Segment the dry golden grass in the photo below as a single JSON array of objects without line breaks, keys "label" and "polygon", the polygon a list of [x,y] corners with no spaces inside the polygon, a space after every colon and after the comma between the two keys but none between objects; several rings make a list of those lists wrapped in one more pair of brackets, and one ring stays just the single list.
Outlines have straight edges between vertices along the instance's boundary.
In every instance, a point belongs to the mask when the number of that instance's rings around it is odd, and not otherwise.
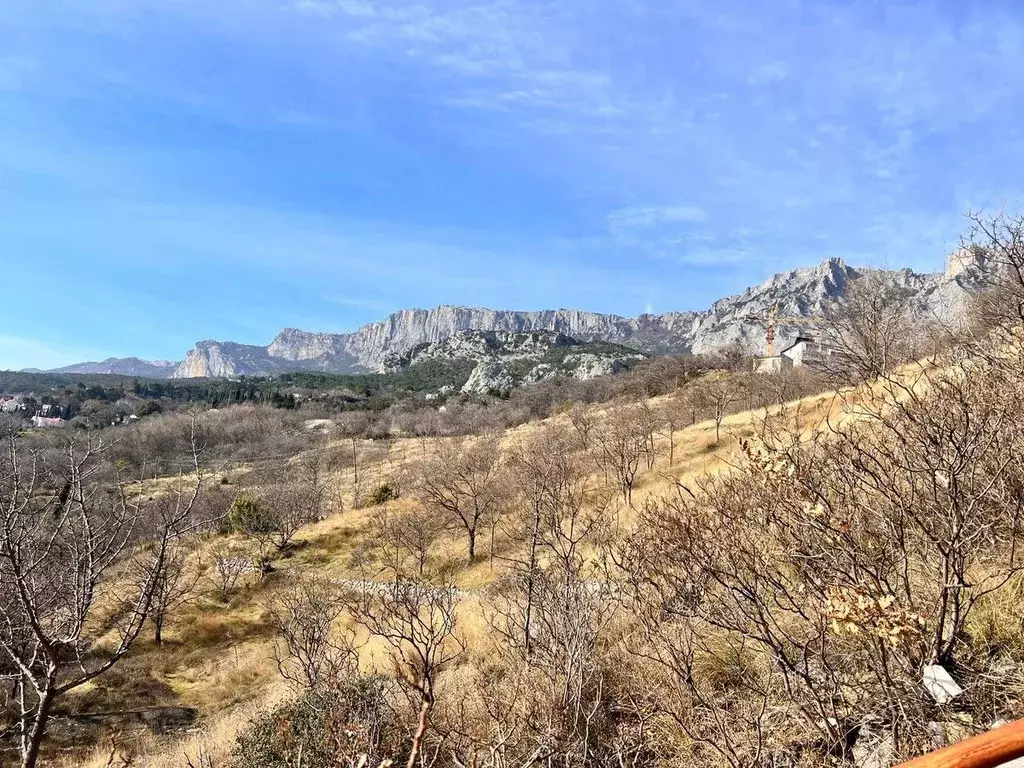
[{"label": "dry golden grass", "polygon": [[[200,752],[217,762],[227,756],[236,732],[261,708],[272,706],[288,694],[273,661],[273,642],[262,616],[263,606],[288,580],[312,573],[333,578],[360,578],[349,565],[353,553],[363,540],[371,517],[379,510],[355,507],[355,477],[351,468],[331,473],[331,495],[337,511],[300,531],[298,545],[274,563],[276,573],[261,582],[254,577],[225,606],[208,594],[181,610],[165,630],[166,642],[160,647],[147,640],[109,676],[73,695],[68,708],[80,711],[108,704],[122,693],[121,708],[158,705],[194,706],[200,713],[201,731],[176,740],[136,734],[128,750],[143,755],[143,764],[157,768],[187,765],[186,755],[198,764]],[[711,473],[726,471],[740,459],[739,441],[756,437],[766,418],[779,420],[789,428],[811,436],[827,423],[856,417],[857,392],[828,392],[776,407],[732,414],[723,420],[720,440],[715,439],[715,424],[708,420],[674,432],[674,460],[669,464],[667,436],[659,438],[662,450],[651,470],[641,473],[632,499],[637,508],[647,499],[673,493],[677,483],[690,484]],[[360,467],[360,492],[402,475],[430,449],[433,439],[405,438],[396,440],[380,461]],[[501,572],[500,562],[485,558],[466,566],[463,540],[454,533],[441,541],[435,561],[456,563],[455,582],[464,589],[477,590],[491,583]],[[461,628],[468,640],[485,635],[488,629],[478,600],[471,596],[460,608]],[[506,446],[534,435],[547,424],[539,421],[508,430],[502,439]],[[91,754],[67,765],[105,766],[112,746],[106,741]],[[382,649],[369,644],[364,651],[368,665],[385,665]],[[615,407],[594,409],[598,419],[606,417]],[[620,503],[619,520],[628,521],[631,512]],[[351,441],[340,441],[332,448],[351,451]],[[403,499],[390,503],[400,509],[415,502]],[[244,478],[243,470],[233,469],[232,480]],[[564,415],[546,421],[568,421]],[[657,398],[650,403],[656,407],[664,398]],[[206,550],[217,542],[207,541]]]}]

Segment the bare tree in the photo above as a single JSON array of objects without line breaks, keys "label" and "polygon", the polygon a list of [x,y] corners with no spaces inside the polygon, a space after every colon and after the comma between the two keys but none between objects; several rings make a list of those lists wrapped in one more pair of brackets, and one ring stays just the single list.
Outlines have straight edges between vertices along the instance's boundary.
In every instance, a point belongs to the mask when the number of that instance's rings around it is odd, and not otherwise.
[{"label": "bare tree", "polygon": [[322,518],[327,500],[327,484],[325,471],[317,456],[302,457],[295,465],[286,466],[282,476],[274,478],[263,494],[263,503],[272,522],[270,533],[277,548],[283,550],[289,548],[300,528]]},{"label": "bare tree", "polygon": [[597,424],[597,420],[592,412],[587,407],[580,403],[573,403],[568,413],[569,420],[583,448],[589,449],[592,434]]},{"label": "bare tree", "polygon": [[587,454],[579,455],[575,450],[575,436],[567,430],[551,426],[531,439],[514,447],[510,454],[507,479],[509,496],[515,503],[515,512],[507,516],[503,525],[505,535],[515,545],[499,558],[510,567],[512,579],[522,591],[522,604],[517,618],[507,617],[505,633],[512,644],[521,644],[528,656],[534,630],[533,617],[538,581],[545,560],[576,563],[582,541],[594,541],[597,532],[605,532],[608,496],[590,487],[592,464]]},{"label": "bare tree", "polygon": [[370,556],[395,580],[410,578],[421,579],[428,575],[428,565],[431,553],[443,529],[443,524],[429,510],[421,508],[396,510],[386,506],[369,522],[369,534],[357,554],[359,559]]},{"label": "bare tree", "polygon": [[[154,632],[154,642],[159,645],[163,643],[163,631],[168,620],[177,610],[192,600],[197,596],[196,588],[202,572],[200,563],[196,562],[189,564],[189,556],[194,554],[194,560],[199,554],[179,540],[171,544],[166,554],[164,567],[159,570],[153,585],[153,595],[150,619]],[[141,586],[154,570],[154,565],[151,560],[155,553],[145,552],[131,562]]]},{"label": "bare tree", "polygon": [[[18,713],[17,731],[23,768],[36,766],[54,703],[63,695],[106,672],[129,652],[153,611],[154,601],[176,539],[196,526],[191,514],[202,483],[200,453],[194,417],[189,428],[192,457],[191,476],[180,475],[166,503],[150,505],[122,468],[108,468],[102,460],[110,445],[95,436],[74,434],[66,436],[54,452],[31,449],[13,430],[4,435],[5,448],[0,470],[0,649],[12,665],[5,675],[13,684]],[[119,567],[137,544],[145,541],[150,548],[144,579],[131,569]],[[97,644],[91,633],[98,626],[110,627],[115,638],[111,646]]]},{"label": "bare tree", "polygon": [[263,576],[272,571],[272,557],[278,549],[277,543],[281,538],[279,518],[273,509],[261,498],[251,493],[240,493],[232,502],[228,515],[233,530],[243,535],[251,542],[255,555],[256,570]]},{"label": "bare tree", "polygon": [[439,676],[463,653],[465,646],[456,633],[456,615],[457,591],[450,585],[436,587],[410,582],[396,582],[381,590],[365,590],[350,601],[349,609],[353,618],[373,636],[379,638],[390,647],[394,665],[400,681],[417,710],[416,723],[412,733],[407,768],[429,764],[424,755],[424,742],[430,727],[430,717],[436,703]]},{"label": "bare tree", "polygon": [[980,212],[971,212],[966,215],[971,224],[969,232],[961,241],[961,257],[970,258],[980,267],[989,289],[974,297],[973,306],[975,318],[983,328],[1001,327],[1005,329],[1020,324],[1024,319],[1024,213],[999,212],[988,216]]},{"label": "bare tree", "polygon": [[445,518],[450,526],[462,529],[466,534],[468,560],[475,560],[479,528],[499,513],[501,506],[500,460],[501,454],[499,441],[491,437],[468,441],[445,441],[439,444],[432,455],[423,461],[419,468],[415,494],[424,505]]},{"label": "bare tree", "polygon": [[827,353],[817,364],[822,370],[844,382],[851,383],[875,378],[901,364],[914,359],[918,350],[920,333],[915,326],[913,295],[890,280],[881,271],[869,271],[849,281],[842,296],[824,309],[819,341]]},{"label": "bare tree", "polygon": [[515,489],[517,513],[504,520],[509,537],[516,545],[502,559],[510,565],[509,572],[496,587],[489,608],[493,636],[501,640],[506,674],[530,687],[522,722],[529,725],[520,751],[533,757],[547,749],[557,750],[561,760],[571,764],[601,764],[601,733],[608,714],[605,684],[605,671],[598,648],[600,635],[613,614],[610,585],[599,577],[598,565],[586,550],[600,546],[608,532],[607,499],[588,487],[591,471],[588,461],[574,452],[574,435],[558,428],[550,428],[514,449],[509,460],[510,487]]},{"label": "bare tree", "polygon": [[595,432],[593,452],[596,460],[607,475],[614,479],[627,504],[632,504],[632,494],[642,462],[647,461],[649,467],[654,461],[654,434],[656,427],[650,410],[642,405],[631,405],[616,409],[603,420]]},{"label": "bare tree", "polygon": [[281,676],[302,688],[315,689],[335,684],[339,679],[356,676],[358,661],[354,633],[341,631],[336,622],[345,610],[345,602],[337,586],[325,580],[317,578],[306,578],[290,586],[266,607],[266,614],[278,637],[275,646],[275,656]]},{"label": "bare tree", "polygon": [[212,550],[212,563],[208,576],[221,600],[226,602],[244,575],[254,571],[253,565],[254,555],[250,548],[233,546],[222,542]]},{"label": "bare tree", "polygon": [[696,382],[690,394],[691,399],[696,408],[704,412],[714,421],[716,443],[721,441],[721,428],[723,420],[740,401],[742,397],[742,391],[738,381],[735,377],[726,375],[716,375],[707,377]]}]

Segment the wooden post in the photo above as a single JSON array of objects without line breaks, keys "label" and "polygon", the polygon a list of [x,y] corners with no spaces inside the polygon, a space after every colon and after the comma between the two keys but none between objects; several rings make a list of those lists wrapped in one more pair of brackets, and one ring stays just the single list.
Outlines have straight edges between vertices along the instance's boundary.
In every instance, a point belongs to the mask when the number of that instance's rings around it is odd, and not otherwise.
[{"label": "wooden post", "polygon": [[1017,758],[1024,757],[1024,720],[1019,720],[978,735],[902,764],[899,768],[997,768]]}]

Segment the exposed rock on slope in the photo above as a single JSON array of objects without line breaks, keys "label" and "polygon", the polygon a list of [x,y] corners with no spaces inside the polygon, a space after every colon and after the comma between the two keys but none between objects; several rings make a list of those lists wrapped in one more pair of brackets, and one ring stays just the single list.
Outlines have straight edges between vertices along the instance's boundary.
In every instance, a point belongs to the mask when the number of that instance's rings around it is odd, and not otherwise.
[{"label": "exposed rock on slope", "polygon": [[[271,373],[299,368],[342,372],[378,370],[390,356],[417,346],[449,338],[469,329],[513,333],[544,330],[560,333],[581,341],[600,340],[622,344],[649,353],[709,353],[736,343],[753,353],[763,344],[764,327],[745,318],[750,315],[762,314],[778,302],[781,316],[814,316],[843,293],[850,281],[872,270],[855,269],[836,257],[813,267],[776,274],[763,284],[715,302],[708,310],[627,317],[575,310],[518,311],[446,306],[431,310],[407,309],[348,334],[326,334],[284,329],[268,348],[202,342],[173,375],[178,376],[223,376],[244,373]],[[890,282],[915,296],[921,312],[948,319],[958,311],[966,296],[981,285],[984,277],[978,265],[957,260],[956,269],[934,274],[917,274],[908,269],[882,272]],[[240,359],[236,360],[234,350],[242,350]]]},{"label": "exposed rock on slope", "polygon": [[[268,347],[209,341],[199,342],[172,374],[176,377],[216,377],[269,374],[298,370],[359,372],[379,370],[388,358],[417,346],[450,338],[469,330],[515,333],[542,331],[560,333],[580,341],[600,340],[622,344],[649,353],[709,353],[736,343],[753,353],[762,348],[764,327],[746,317],[763,313],[778,302],[781,316],[814,317],[827,304],[842,295],[850,281],[871,270],[852,268],[840,259],[829,259],[814,267],[779,273],[760,285],[715,302],[708,310],[646,315],[633,318],[576,310],[519,311],[443,306],[431,310],[411,309],[401,311],[347,334],[312,333],[295,329],[283,329]],[[945,273],[917,274],[907,269],[882,272],[888,281],[915,296],[920,312],[947,319],[956,313],[967,295],[982,286],[984,276],[980,264],[959,252],[951,257],[950,268]],[[795,329],[779,328],[782,341]]]},{"label": "exposed rock on slope", "polygon": [[534,382],[557,376],[584,379],[620,371],[643,359],[645,355],[623,346],[604,342],[580,342],[564,334],[550,331],[516,332],[492,331],[464,331],[446,339],[417,345],[400,355],[389,355],[382,365],[381,372],[396,372],[430,361],[468,360],[478,363],[461,389],[467,393],[507,392],[523,383]]},{"label": "exposed rock on slope", "polygon": [[463,393],[473,393],[486,394],[494,392],[499,393],[507,393],[517,386],[517,382],[504,365],[496,361],[485,361],[479,363],[473,370],[469,378],[462,388]]},{"label": "exposed rock on slope", "polygon": [[170,376],[180,363],[168,361],[151,361],[133,357],[128,358],[109,358],[102,361],[80,363],[55,369],[51,372],[58,373],[97,374],[112,374],[153,378],[162,378]]}]

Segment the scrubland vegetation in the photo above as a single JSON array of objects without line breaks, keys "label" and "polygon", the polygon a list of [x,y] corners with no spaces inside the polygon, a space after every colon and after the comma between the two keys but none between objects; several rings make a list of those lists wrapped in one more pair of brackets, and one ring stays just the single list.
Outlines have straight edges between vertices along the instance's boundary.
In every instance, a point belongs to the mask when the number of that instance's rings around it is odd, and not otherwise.
[{"label": "scrubland vegetation", "polygon": [[[728,361],[653,359],[629,374],[594,383],[544,382],[508,398],[358,412],[309,412],[252,403],[150,416],[124,429],[31,433],[9,420],[0,472],[0,735],[10,764],[235,768],[349,766],[800,766],[890,764],[1024,713],[1024,578],[1021,574],[1024,514],[1024,229],[1019,219],[979,219],[974,241],[999,268],[963,323],[936,333],[869,281],[854,287],[829,316],[830,370],[756,377]],[[933,663],[948,669],[965,693],[940,703],[921,682]]]}]

